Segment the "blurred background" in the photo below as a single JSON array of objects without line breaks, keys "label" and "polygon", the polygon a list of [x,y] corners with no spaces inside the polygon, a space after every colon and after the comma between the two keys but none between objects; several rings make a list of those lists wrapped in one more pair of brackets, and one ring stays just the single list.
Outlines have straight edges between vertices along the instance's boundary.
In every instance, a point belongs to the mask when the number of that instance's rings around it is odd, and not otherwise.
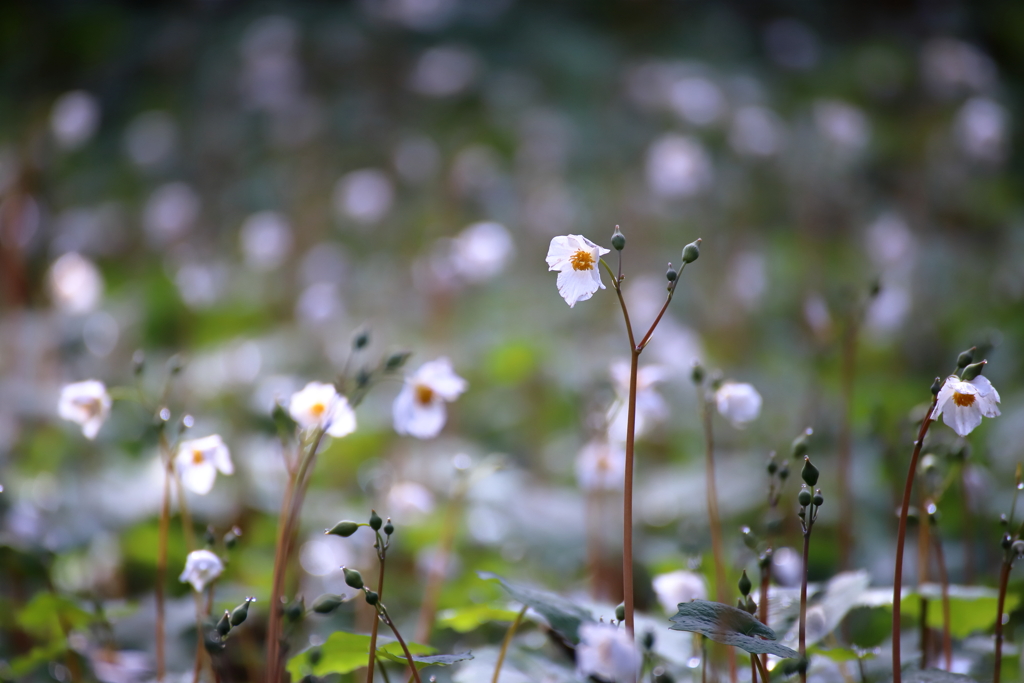
[{"label": "blurred background", "polygon": [[[627,237],[625,294],[635,326],[645,329],[663,303],[666,265],[698,236],[704,240],[641,364],[658,367],[637,460],[638,606],[663,620],[650,577],[681,568],[710,573],[699,396],[689,378],[692,361],[756,387],[765,400],[759,419],[741,431],[716,417],[718,478],[730,575],[757,563],[737,529],[764,527],[768,452],[787,460],[791,440],[807,426],[827,497],[810,566],[812,581],[860,567],[881,587],[891,582],[895,518],[913,435],[913,414],[962,349],[978,345],[1004,413],[962,441],[943,425],[933,427],[934,471],[949,493],[939,506],[952,580],[993,584],[999,569],[997,514],[1008,512],[1023,423],[1024,169],[1018,143],[1024,60],[1024,5],[1004,2],[800,2],[448,0],[277,3],[200,0],[189,3],[11,2],[0,6],[0,412],[0,675],[71,681],[76,657],[87,680],[145,680],[151,664],[157,516],[162,485],[152,415],[134,399],[133,352],[146,352],[140,391],[157,400],[173,353],[186,360],[167,397],[174,416],[194,415],[190,436],[223,435],[237,472],[190,501],[198,529],[242,529],[217,598],[233,605],[252,594],[265,611],[284,470],[270,409],[311,380],[328,381],[401,349],[413,352],[407,370],[444,355],[470,384],[438,439],[423,441],[394,434],[389,407],[401,383],[382,382],[359,408],[357,433],[332,443],[318,462],[300,533],[298,593],[344,592],[341,563],[374,573],[370,539],[323,537],[321,531],[343,517],[364,520],[371,506],[396,521],[391,608],[411,629],[447,528],[455,534],[439,608],[503,599],[499,589],[474,574],[484,568],[570,594],[616,602],[621,483],[593,484],[580,450],[606,427],[621,386],[611,366],[629,357],[621,313],[610,289],[569,309],[543,259],[552,236],[580,233],[606,247],[616,223]],[[115,396],[112,414],[94,442],[56,415],[61,386],[86,379],[103,380]],[[186,547],[175,523],[169,573],[170,671],[190,672],[194,625],[188,587],[177,582]],[[22,615],[40,593],[69,596],[90,615],[69,643]],[[337,629],[367,630],[366,605],[349,604],[294,634],[294,651]],[[464,634],[439,625],[431,642],[446,651],[484,648],[501,640],[502,625]],[[234,666],[255,678],[262,661],[261,616],[232,644]],[[837,458],[847,433],[851,447],[852,527],[839,525]],[[799,542],[789,481],[777,547]],[[113,651],[136,651],[138,666],[113,673],[94,663]],[[354,333],[370,329],[371,348],[350,358]],[[864,645],[877,644],[886,630],[865,617]],[[788,556],[778,580],[793,583],[800,559]]]}]

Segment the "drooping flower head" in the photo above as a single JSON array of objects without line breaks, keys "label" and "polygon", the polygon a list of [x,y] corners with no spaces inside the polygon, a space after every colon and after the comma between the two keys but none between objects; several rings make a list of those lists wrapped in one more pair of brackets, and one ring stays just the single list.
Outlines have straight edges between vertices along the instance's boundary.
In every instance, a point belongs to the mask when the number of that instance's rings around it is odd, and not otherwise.
[{"label": "drooping flower head", "polygon": [[178,581],[190,583],[197,592],[202,592],[207,584],[218,578],[223,571],[224,565],[218,556],[209,550],[201,549],[189,553],[184,570],[180,576]]},{"label": "drooping flower head", "polygon": [[637,679],[642,661],[640,651],[627,631],[604,623],[585,623],[580,626],[579,632],[581,640],[576,650],[577,672],[583,678],[594,675],[604,680],[620,683],[631,683]]},{"label": "drooping flower head", "polygon": [[733,424],[736,428],[743,428],[758,417],[762,404],[762,398],[755,388],[747,383],[725,382],[715,393],[715,400],[719,413]]},{"label": "drooping flower head", "polygon": [[229,450],[219,435],[215,434],[205,437],[181,442],[176,452],[175,465],[184,487],[200,495],[204,495],[212,489],[218,470],[227,475],[233,474],[233,464],[231,460]]},{"label": "drooping flower head", "polygon": [[983,416],[992,418],[1001,415],[998,405],[1001,397],[987,378],[980,374],[972,379],[965,381],[955,375],[949,376],[938,393],[936,405],[932,418],[937,420],[941,414],[945,423],[961,436],[965,436],[981,424]]},{"label": "drooping flower head", "polygon": [[559,293],[572,308],[579,301],[589,300],[598,289],[604,289],[599,270],[599,258],[610,251],[595,244],[581,235],[556,236],[551,240],[546,260],[550,271],[558,271],[557,284]]},{"label": "drooping flower head", "polygon": [[448,358],[443,357],[427,362],[406,379],[405,385],[394,401],[393,408],[393,420],[396,433],[406,434],[423,439],[433,438],[438,435],[446,422],[446,411],[445,402],[453,401],[468,388],[468,383],[455,373]]},{"label": "drooping flower head", "polygon": [[87,438],[91,440],[96,437],[100,428],[107,418],[111,409],[112,401],[103,383],[95,379],[81,382],[69,384],[63,387],[58,406],[58,413],[61,418],[81,425],[83,434]]},{"label": "drooping flower head", "polygon": [[689,602],[695,599],[707,599],[707,587],[704,578],[699,574],[684,570],[678,570],[656,576],[653,580],[653,587],[659,601],[666,613],[673,615],[677,612],[679,604]]},{"label": "drooping flower head", "polygon": [[333,385],[317,382],[310,382],[300,391],[292,395],[289,405],[289,413],[302,429],[321,428],[329,435],[335,437],[343,437],[355,431],[356,427],[356,417],[346,397],[339,395]]}]

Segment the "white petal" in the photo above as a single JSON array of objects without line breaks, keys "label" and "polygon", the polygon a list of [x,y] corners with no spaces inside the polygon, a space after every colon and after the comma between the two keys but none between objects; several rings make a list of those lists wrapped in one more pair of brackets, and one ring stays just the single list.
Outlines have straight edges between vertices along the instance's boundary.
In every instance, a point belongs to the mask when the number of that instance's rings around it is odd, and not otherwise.
[{"label": "white petal", "polygon": [[213,451],[211,460],[217,469],[222,473],[226,475],[230,475],[234,472],[233,467],[233,463],[230,456],[230,452],[226,445],[222,445]]},{"label": "white petal", "polygon": [[944,382],[937,396],[936,405],[932,415],[932,419],[937,419],[943,412],[952,398],[954,393],[954,387],[958,382],[955,376],[949,376]]},{"label": "white petal", "polygon": [[90,440],[94,440],[98,433],[104,421],[102,417],[98,416],[82,423],[82,432],[85,437]]},{"label": "white petal", "polygon": [[415,389],[411,384],[407,384],[396,398],[393,407],[393,425],[398,434],[406,434],[423,439],[433,438],[438,435],[446,422],[446,413],[444,402],[440,400],[435,400],[424,406],[415,401]]},{"label": "white petal", "polygon": [[569,264],[569,259],[578,249],[572,241],[569,236],[556,236],[551,240],[546,258],[546,262],[549,266],[549,270],[560,270]]},{"label": "white petal", "polygon": [[204,461],[202,463],[183,466],[179,465],[179,473],[184,487],[193,492],[200,495],[205,495],[212,489],[216,476],[216,469],[212,462]]},{"label": "white petal", "polygon": [[999,403],[1001,399],[998,392],[988,379],[982,375],[980,375],[968,383],[977,388],[981,396],[992,399],[995,403]]},{"label": "white petal", "polygon": [[355,431],[356,427],[356,417],[346,397],[341,396],[337,396],[329,418],[329,424],[326,431],[330,436],[340,438],[348,435]]},{"label": "white petal", "polygon": [[954,404],[951,409],[946,411],[943,417],[946,424],[952,428],[959,436],[966,436],[982,423],[982,415],[976,405],[961,407]]},{"label": "white petal", "polygon": [[603,287],[598,280],[596,283],[587,271],[578,271],[570,269],[560,272],[557,278],[557,285],[559,293],[572,308],[579,301],[584,301],[590,299],[595,291]]},{"label": "white petal", "polygon": [[454,372],[450,360],[446,357],[442,357],[426,363],[418,369],[411,379],[412,384],[423,384],[447,401],[453,401],[466,390],[468,383]]}]

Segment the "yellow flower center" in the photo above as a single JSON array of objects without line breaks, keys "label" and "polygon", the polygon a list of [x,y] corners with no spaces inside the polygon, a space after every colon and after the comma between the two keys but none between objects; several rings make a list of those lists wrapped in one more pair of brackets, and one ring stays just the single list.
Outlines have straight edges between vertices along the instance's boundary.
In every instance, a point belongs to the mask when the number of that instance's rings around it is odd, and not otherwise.
[{"label": "yellow flower center", "polygon": [[310,407],[310,411],[313,415],[317,419],[321,418],[326,411],[326,404],[317,402]]},{"label": "yellow flower center", "polygon": [[578,250],[568,259],[575,271],[591,270],[594,266],[595,260],[593,256],[589,251],[583,250]]},{"label": "yellow flower center", "polygon": [[102,408],[101,405],[101,401],[95,397],[81,397],[75,399],[74,403],[79,407],[91,418],[100,414]]},{"label": "yellow flower center", "polygon": [[967,407],[973,405],[976,399],[975,394],[969,394],[954,392],[953,396],[953,400],[956,405],[962,407]]},{"label": "yellow flower center", "polygon": [[419,404],[425,406],[430,404],[434,396],[434,391],[428,386],[421,384],[415,386],[415,401]]},{"label": "yellow flower center", "polygon": [[203,452],[199,450],[193,450],[192,455],[192,460],[194,465],[198,465],[203,463],[205,458]]}]

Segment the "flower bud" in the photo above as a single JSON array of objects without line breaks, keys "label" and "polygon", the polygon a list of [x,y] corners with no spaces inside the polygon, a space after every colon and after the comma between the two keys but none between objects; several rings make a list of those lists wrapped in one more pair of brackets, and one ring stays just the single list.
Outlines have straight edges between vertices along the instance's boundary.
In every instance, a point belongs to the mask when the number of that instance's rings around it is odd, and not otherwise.
[{"label": "flower bud", "polygon": [[812,495],[809,489],[805,487],[799,491],[798,496],[798,503],[803,507],[810,505],[812,501]]},{"label": "flower bud", "polygon": [[331,529],[325,530],[325,534],[332,535],[337,535],[343,537],[348,537],[354,534],[361,525],[353,521],[345,520],[339,522],[333,527]]},{"label": "flower bud", "polygon": [[394,526],[389,517],[382,528],[384,532],[388,537],[394,533]]},{"label": "flower bud", "polygon": [[642,637],[642,644],[644,649],[648,651],[652,650],[655,642],[655,635],[653,631],[646,631]]},{"label": "flower bud", "polygon": [[323,655],[322,650],[319,646],[315,646],[307,651],[307,661],[311,667],[315,667],[321,660]]},{"label": "flower bud", "polygon": [[960,353],[957,359],[957,368],[961,369],[965,368],[973,362],[976,347],[972,346],[972,347]]},{"label": "flower bud", "polygon": [[937,396],[943,385],[944,381],[940,378],[936,377],[931,385],[930,390],[933,396]]},{"label": "flower bud", "polygon": [[1012,541],[1010,534],[1004,533],[1001,541],[1001,545],[1004,549],[1008,549],[1011,547]]},{"label": "flower bud", "polygon": [[362,589],[364,586],[363,580],[361,574],[356,570],[349,569],[346,567],[342,567],[346,584],[355,589]]},{"label": "flower bud", "polygon": [[140,348],[132,354],[132,370],[134,375],[137,376],[141,375],[145,367],[145,354]]},{"label": "flower bud", "polygon": [[216,628],[212,629],[204,628],[203,639],[204,646],[208,653],[215,655],[224,651],[226,646],[221,635]]},{"label": "flower bud", "polygon": [[804,465],[801,472],[801,476],[803,480],[808,486],[813,487],[815,486],[819,478],[819,471],[811,462],[808,455],[804,455]]},{"label": "flower bud", "polygon": [[385,369],[389,371],[399,370],[405,363],[411,355],[411,352],[401,351],[403,352],[397,352],[390,354],[385,362]]},{"label": "flower bud", "polygon": [[383,525],[383,521],[374,510],[371,510],[371,515],[369,521],[369,526],[375,531],[379,531]]},{"label": "flower bud", "polygon": [[352,346],[354,350],[361,350],[368,346],[370,339],[370,331],[366,328],[362,328],[356,332],[352,340]]},{"label": "flower bud", "polygon": [[177,375],[184,369],[185,363],[184,357],[180,354],[173,354],[167,362],[167,369],[170,375]]},{"label": "flower bud", "polygon": [[695,360],[692,362],[691,379],[695,385],[700,385],[703,381],[705,376],[705,372],[703,367],[699,361]]},{"label": "flower bud", "polygon": [[304,597],[299,597],[288,604],[283,611],[284,615],[289,622],[295,622],[299,620],[304,616],[305,612]]},{"label": "flower bud", "polygon": [[1008,520],[1006,515],[1001,513],[999,522],[1001,526],[1006,527],[1008,527]]},{"label": "flower bud", "polygon": [[748,526],[743,526],[741,529],[741,534],[744,545],[751,550],[756,550],[759,543],[759,539]]},{"label": "flower bud", "polygon": [[752,615],[756,613],[757,609],[757,605],[750,596],[747,596],[745,600],[745,609],[748,613]]},{"label": "flower bud", "polygon": [[372,605],[376,605],[379,600],[379,596],[377,592],[370,590],[365,590],[365,599],[368,604]]},{"label": "flower bud", "polygon": [[806,428],[792,443],[791,450],[793,458],[797,459],[805,457],[808,453],[808,448],[809,438],[813,432],[810,428]]},{"label": "flower bud", "polygon": [[759,566],[762,570],[770,567],[772,563],[773,556],[773,552],[771,548],[769,548],[764,551],[759,558]]},{"label": "flower bud", "polygon": [[740,592],[744,597],[748,596],[753,585],[747,575],[746,570],[743,570],[741,577],[738,583],[738,587]]},{"label": "flower bud", "polygon": [[339,607],[343,601],[343,596],[332,594],[323,594],[316,599],[311,606],[311,610],[319,614],[329,614]]},{"label": "flower bud", "polygon": [[775,475],[778,470],[778,464],[775,459],[773,454],[768,461],[766,469],[769,475]]},{"label": "flower bud", "polygon": [[624,621],[626,616],[625,608],[624,603],[620,603],[615,609],[615,614],[616,620],[620,621]]},{"label": "flower bud", "polygon": [[219,635],[222,637],[227,635],[231,629],[230,616],[229,612],[225,610],[223,617],[218,621],[215,628]]},{"label": "flower bud", "polygon": [[819,488],[813,496],[813,503],[816,507],[820,507],[824,501],[823,494],[822,496],[821,492]]},{"label": "flower bud", "polygon": [[247,597],[243,603],[238,606],[231,612],[230,621],[232,627],[240,625],[246,620],[250,603],[256,600],[252,597]]},{"label": "flower bud", "polygon": [[372,373],[369,369],[364,367],[357,371],[355,379],[357,387],[361,389],[366,388],[370,383],[373,377]]},{"label": "flower bud", "polygon": [[985,365],[987,364],[987,360],[983,360],[983,361],[969,365],[963,370],[962,377],[963,381],[970,381],[981,375]]},{"label": "flower bud", "polygon": [[787,463],[783,462],[780,467],[778,474],[781,481],[783,482],[789,477],[790,471]]},{"label": "flower bud", "polygon": [[216,534],[215,529],[211,526],[209,524],[204,533],[204,542],[207,548],[212,548],[216,543]]},{"label": "flower bud", "polygon": [[673,268],[671,263],[669,263],[666,273],[666,278],[670,283],[676,280],[678,276],[678,272]]},{"label": "flower bud", "polygon": [[700,254],[699,246],[701,242],[700,237],[697,240],[685,246],[682,252],[682,260],[686,265],[697,260]]},{"label": "flower bud", "polygon": [[228,549],[233,549],[237,544],[238,540],[242,534],[241,529],[237,526],[233,526],[223,537],[224,546]]},{"label": "flower bud", "polygon": [[626,240],[618,225],[616,225],[610,241],[613,248],[618,251],[623,251],[626,241]]}]

